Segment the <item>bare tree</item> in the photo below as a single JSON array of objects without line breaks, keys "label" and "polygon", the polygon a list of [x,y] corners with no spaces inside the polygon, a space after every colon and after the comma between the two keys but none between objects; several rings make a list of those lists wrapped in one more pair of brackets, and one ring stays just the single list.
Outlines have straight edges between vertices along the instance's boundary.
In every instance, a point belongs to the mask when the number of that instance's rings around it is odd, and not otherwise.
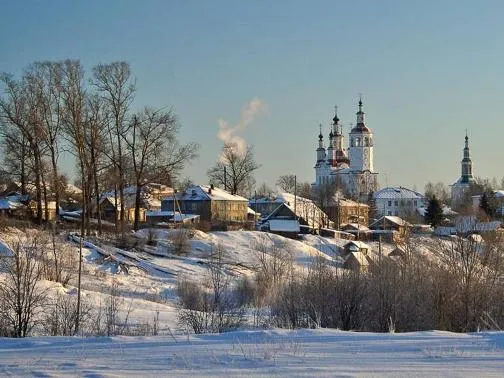
[{"label": "bare tree", "polygon": [[0,283],[0,299],[2,303],[0,310],[0,317],[6,319],[11,328],[12,335],[16,337],[26,337],[29,333],[35,324],[35,318],[43,307],[46,300],[46,291],[39,286],[39,281],[41,277],[41,271],[38,259],[40,252],[40,245],[36,237],[24,243],[19,242],[14,249],[14,255],[12,260],[2,261],[6,266],[7,276],[5,280]]},{"label": "bare tree", "polygon": [[276,185],[283,191],[288,193],[295,194],[294,193],[296,189],[296,176],[293,174],[288,174],[280,176],[277,180]]},{"label": "bare tree", "polygon": [[7,123],[17,128],[29,146],[33,159],[34,182],[36,191],[37,213],[36,218],[38,223],[42,222],[42,153],[42,147],[39,142],[42,132],[42,123],[40,111],[40,96],[37,96],[37,92],[34,84],[30,77],[25,75],[20,82],[16,80],[11,75],[1,74],[0,79],[5,88],[5,97],[0,97],[0,114],[3,122]]},{"label": "bare tree", "polygon": [[177,140],[177,133],[180,127],[172,111],[156,110],[146,107],[143,112],[139,113],[134,117],[125,141],[131,156],[135,179],[136,188],[134,230],[138,230],[139,226],[141,195],[143,186],[155,178],[164,177],[171,181],[184,167],[188,162],[196,156],[197,144],[191,143],[181,146]]},{"label": "bare tree", "polygon": [[246,191],[250,189],[254,181],[253,173],[260,167],[255,160],[252,147],[248,146],[245,151],[240,151],[236,144],[226,143],[223,148],[220,159],[213,167],[209,169],[207,173],[211,181],[217,185],[222,187],[234,194],[242,194],[246,195]]},{"label": "bare tree", "polygon": [[74,154],[77,158],[81,176],[81,184],[83,193],[80,240],[79,247],[78,282],[77,312],[76,321],[75,332],[79,332],[81,288],[82,260],[82,242],[85,232],[85,220],[88,215],[88,206],[87,202],[89,190],[89,184],[86,179],[89,165],[86,157],[85,142],[84,115],[85,99],[86,93],[83,85],[84,71],[79,61],[74,61],[68,60],[64,62],[63,90],[64,112],[64,130],[73,148]]},{"label": "bare tree", "polygon": [[[40,133],[44,146],[48,153],[51,167],[51,188],[55,196],[56,210],[57,215],[60,204],[60,191],[58,166],[59,150],[59,142],[62,125],[63,105],[63,97],[62,86],[63,72],[62,63],[58,62],[36,62],[30,66],[25,74],[29,79],[38,98],[37,102],[40,115],[41,124]],[[46,200],[46,220],[48,208]],[[43,197],[47,197],[46,192]],[[45,180],[43,180],[44,184],[45,190]]]},{"label": "bare tree", "polygon": [[110,155],[111,163],[117,168],[119,200],[115,202],[120,204],[120,212],[119,217],[121,231],[125,221],[124,196],[125,180],[127,163],[123,146],[124,135],[128,133],[129,124],[128,114],[131,104],[134,98],[135,89],[135,85],[132,78],[129,64],[125,62],[115,62],[108,64],[102,64],[93,68],[93,76],[92,83],[105,102],[112,121],[107,123],[110,140]]}]

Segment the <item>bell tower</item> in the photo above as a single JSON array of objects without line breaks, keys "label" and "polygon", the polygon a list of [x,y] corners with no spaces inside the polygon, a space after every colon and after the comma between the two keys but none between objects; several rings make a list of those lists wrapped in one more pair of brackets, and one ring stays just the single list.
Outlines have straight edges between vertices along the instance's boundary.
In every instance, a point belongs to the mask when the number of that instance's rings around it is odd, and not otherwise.
[{"label": "bell tower", "polygon": [[350,167],[351,171],[367,171],[374,172],[373,139],[373,134],[371,130],[366,127],[364,118],[365,114],[362,109],[363,105],[361,97],[358,104],[359,109],[356,115],[356,124],[350,132],[350,145],[349,149]]}]

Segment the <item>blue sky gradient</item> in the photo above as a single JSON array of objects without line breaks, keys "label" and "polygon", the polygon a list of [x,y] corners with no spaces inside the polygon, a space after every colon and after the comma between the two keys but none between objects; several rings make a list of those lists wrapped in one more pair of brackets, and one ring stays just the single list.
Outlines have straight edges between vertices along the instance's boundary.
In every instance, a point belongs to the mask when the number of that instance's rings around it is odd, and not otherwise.
[{"label": "blue sky gradient", "polygon": [[[41,60],[80,59],[89,72],[94,64],[123,60],[130,63],[138,84],[134,107],[139,109],[145,105],[173,106],[182,123],[181,140],[201,143],[200,157],[187,168],[185,175],[200,183],[207,183],[206,171],[218,157],[222,143],[217,137],[219,119],[223,118],[233,124],[239,121],[241,108],[255,96],[267,104],[268,111],[247,127],[242,135],[255,149],[257,160],[262,166],[256,176],[258,184],[265,182],[272,186],[280,174],[295,173],[301,181],[313,181],[318,124],[322,122],[326,139],[335,104],[339,105],[339,115],[347,131],[355,117],[359,92],[363,94],[367,125],[375,131],[375,165],[381,186],[402,185],[422,190],[426,181],[442,181],[449,184],[459,178],[465,130],[469,133],[475,176],[502,178],[504,128],[501,120],[504,80],[504,2],[500,1],[295,1],[85,1],[5,1],[1,3],[0,44],[0,70],[18,75],[31,62]],[[71,171],[73,165],[66,163],[65,170]]]}]

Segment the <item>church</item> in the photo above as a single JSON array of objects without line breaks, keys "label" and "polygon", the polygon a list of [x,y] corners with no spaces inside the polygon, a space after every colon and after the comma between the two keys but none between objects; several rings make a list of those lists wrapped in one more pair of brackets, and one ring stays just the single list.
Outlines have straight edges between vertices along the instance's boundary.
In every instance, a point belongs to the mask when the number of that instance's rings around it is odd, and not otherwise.
[{"label": "church", "polygon": [[371,192],[377,191],[378,183],[378,174],[374,169],[374,154],[373,131],[365,125],[362,99],[359,99],[356,123],[349,133],[349,146],[345,149],[343,130],[335,107],[335,115],[332,121],[327,150],[324,146],[324,140],[321,127],[318,140],[317,159],[315,166],[315,183],[312,184],[315,189],[319,189],[327,185],[335,185],[336,189],[341,189],[346,196],[363,201],[367,201]]}]

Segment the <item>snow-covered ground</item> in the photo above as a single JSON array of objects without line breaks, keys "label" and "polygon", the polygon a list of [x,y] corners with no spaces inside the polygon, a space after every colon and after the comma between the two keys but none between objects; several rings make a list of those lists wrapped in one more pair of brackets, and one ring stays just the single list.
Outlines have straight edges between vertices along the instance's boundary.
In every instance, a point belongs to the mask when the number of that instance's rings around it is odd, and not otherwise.
[{"label": "snow-covered ground", "polygon": [[[297,269],[307,269],[315,257],[321,257],[338,267],[342,262],[339,254],[346,241],[306,234],[302,240],[292,240],[276,235],[250,231],[217,232],[207,233],[193,231],[188,253],[183,256],[173,256],[166,248],[172,231],[158,230],[158,247],[145,245],[136,251],[120,250],[101,241],[87,242],[84,251],[83,279],[82,284],[84,300],[95,306],[102,304],[108,296],[113,282],[124,301],[123,311],[128,311],[130,325],[151,323],[158,312],[159,337],[32,337],[25,339],[0,339],[0,376],[84,376],[88,377],[149,376],[393,376],[504,376],[504,333],[457,334],[437,331],[399,334],[356,333],[333,330],[258,330],[233,332],[221,335],[188,335],[177,324],[177,305],[176,284],[180,276],[202,281],[207,273],[206,264],[211,253],[218,247],[225,251],[224,258],[227,273],[232,276],[253,274],[258,258],[258,248],[278,247],[291,251]],[[12,229],[0,235],[0,250],[4,252],[36,231],[23,232]],[[75,276],[66,287],[49,281],[40,284],[51,288],[55,294],[76,295]],[[61,246],[77,256],[78,250],[77,243],[66,240],[62,234]],[[433,240],[425,238],[417,240],[422,246],[422,254],[429,254]],[[382,250],[386,255],[394,246],[383,242]],[[147,238],[152,231],[142,230],[136,236]],[[378,248],[376,242],[369,242],[375,254]]]},{"label": "snow-covered ground", "polygon": [[504,370],[504,333],[458,334],[436,331],[399,334],[381,334],[342,332],[335,330],[271,330],[233,332],[220,335],[206,335],[142,337],[83,338],[75,337],[38,337],[23,339],[0,339],[0,376],[67,377],[73,376],[92,377],[229,376],[266,377],[278,376],[329,377],[339,376],[436,377],[502,377]]}]

